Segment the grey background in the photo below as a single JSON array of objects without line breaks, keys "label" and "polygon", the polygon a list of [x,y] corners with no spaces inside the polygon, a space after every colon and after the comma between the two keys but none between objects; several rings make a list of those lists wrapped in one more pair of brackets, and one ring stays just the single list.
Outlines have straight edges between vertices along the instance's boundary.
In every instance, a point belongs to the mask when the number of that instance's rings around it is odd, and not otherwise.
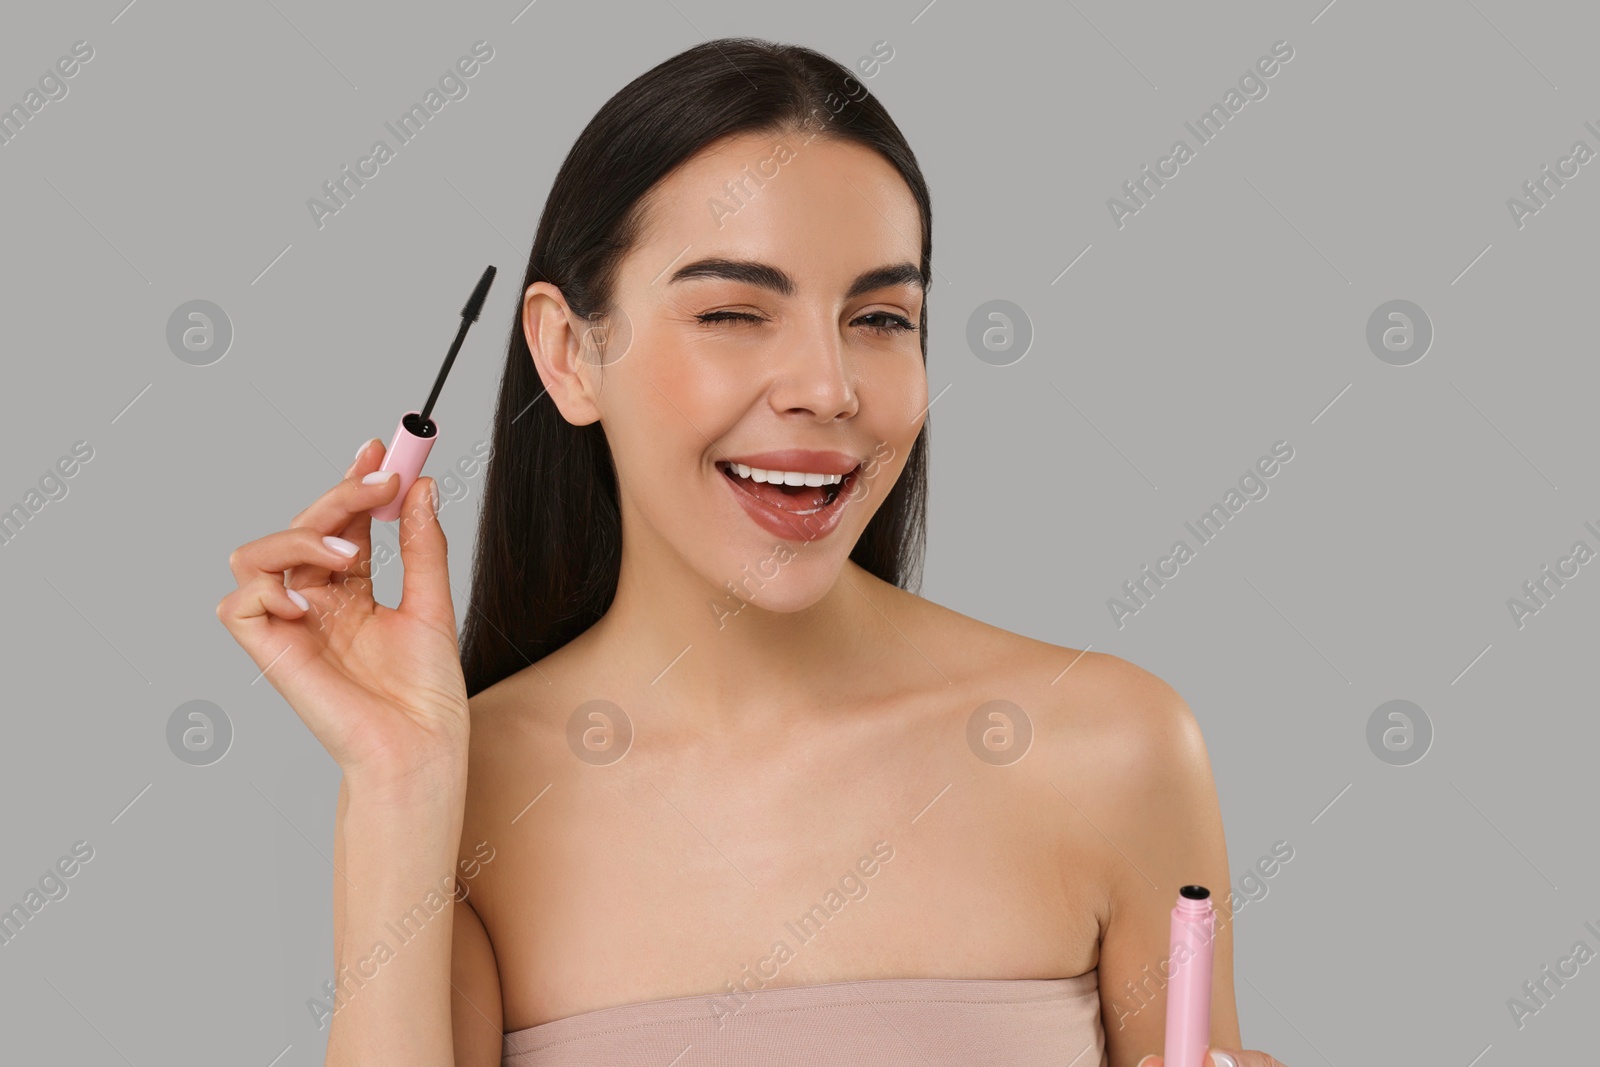
[{"label": "grey background", "polygon": [[[1542,1063],[1593,1045],[1600,965],[1588,965],[1519,1030],[1506,1002],[1600,923],[1594,820],[1593,644],[1600,564],[1588,565],[1519,629],[1506,601],[1600,522],[1593,454],[1593,254],[1600,162],[1591,162],[1519,230],[1505,202],[1600,122],[1592,5],[1469,2],[1168,4],[712,4],[703,0],[583,5],[555,0],[416,6],[116,1],[8,9],[0,44],[0,103],[10,105],[81,38],[95,55],[0,154],[6,414],[0,504],[9,509],[80,439],[95,455],[0,553],[5,724],[0,905],[10,907],[79,839],[95,856],[0,954],[4,1058],[79,1063],[320,1064],[326,1038],[304,1005],[331,973],[331,851],[337,768],[214,618],[232,547],[285,524],[424,391],[471,282],[489,261],[503,272],[442,399],[435,474],[483,438],[525,257],[551,176],[582,125],[628,79],[704,37],[743,33],[812,45],[849,65],[886,40],[894,57],[866,82],[905,129],[933,187],[937,286],[930,296],[933,469],[926,597],[1018,633],[1129,658],[1172,683],[1199,716],[1214,763],[1236,880],[1282,839],[1295,856],[1237,916],[1237,991],[1244,1041],[1293,1065]],[[481,38],[495,51],[468,87],[319,231],[304,205]],[[1106,604],[1280,439],[1295,449],[1268,488],[1120,629]],[[1295,56],[1137,215],[1115,226],[1106,205],[1281,40]],[[1366,345],[1368,315],[1394,298],[1420,304],[1436,332],[1425,359],[1392,367]],[[201,368],[177,359],[165,340],[169,315],[196,298],[220,305],[235,331],[226,357]],[[1389,699],[1415,701],[1435,731],[1426,759],[1395,767],[1368,748],[1368,717]],[[197,698],[222,706],[234,731],[225,759],[193,767],[167,748],[168,717]],[[1035,337],[1021,361],[994,367],[966,346],[968,316],[996,298],[1024,309]],[[460,613],[482,475],[445,506]],[[379,599],[395,602],[398,567],[380,576]]]}]

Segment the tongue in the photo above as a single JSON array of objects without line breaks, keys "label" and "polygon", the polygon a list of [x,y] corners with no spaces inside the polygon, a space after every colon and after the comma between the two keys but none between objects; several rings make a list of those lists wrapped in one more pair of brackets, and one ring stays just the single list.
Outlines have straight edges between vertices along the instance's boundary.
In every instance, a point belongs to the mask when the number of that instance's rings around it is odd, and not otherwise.
[{"label": "tongue", "polygon": [[725,476],[736,478],[742,491],[749,492],[771,506],[782,510],[794,512],[809,511],[821,506],[825,499],[826,486],[793,486],[762,483],[729,474]]}]

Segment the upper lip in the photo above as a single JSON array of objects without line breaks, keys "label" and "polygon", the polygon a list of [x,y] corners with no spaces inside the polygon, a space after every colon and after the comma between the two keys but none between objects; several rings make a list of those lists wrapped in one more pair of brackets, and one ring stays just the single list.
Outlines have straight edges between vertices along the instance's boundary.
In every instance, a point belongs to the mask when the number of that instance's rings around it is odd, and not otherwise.
[{"label": "upper lip", "polygon": [[844,475],[854,470],[862,462],[856,457],[842,452],[787,449],[767,452],[722,457],[725,462],[744,465],[755,469]]}]

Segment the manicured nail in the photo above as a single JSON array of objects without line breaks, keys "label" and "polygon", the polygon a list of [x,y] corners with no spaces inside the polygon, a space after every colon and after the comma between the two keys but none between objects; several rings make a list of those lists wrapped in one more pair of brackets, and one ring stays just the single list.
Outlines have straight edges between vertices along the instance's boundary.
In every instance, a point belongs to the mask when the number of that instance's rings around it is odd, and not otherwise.
[{"label": "manicured nail", "polygon": [[395,476],[396,472],[392,470],[380,470],[369,473],[362,480],[363,484],[379,484],[386,481],[390,478]]},{"label": "manicured nail", "polygon": [[1136,1067],[1146,1067],[1146,1064],[1155,1059],[1157,1055],[1153,1054],[1148,1054],[1140,1060],[1136,1065]]},{"label": "manicured nail", "polygon": [[368,445],[371,444],[371,438],[359,447],[351,465],[347,469],[345,473],[346,478],[350,475],[358,464]]},{"label": "manicured nail", "polygon": [[436,481],[429,478],[429,490],[432,508],[435,516],[437,516],[439,508],[439,495]]},{"label": "manicured nail", "polygon": [[1218,1050],[1213,1050],[1210,1055],[1213,1067],[1238,1067],[1236,1060],[1231,1054]]},{"label": "manicured nail", "polygon": [[324,536],[321,541],[329,548],[347,557],[354,557],[359,550],[357,545],[347,540],[334,536]]},{"label": "manicured nail", "polygon": [[291,588],[286,588],[285,590],[289,598],[302,610],[309,610],[309,603],[299,592]]}]

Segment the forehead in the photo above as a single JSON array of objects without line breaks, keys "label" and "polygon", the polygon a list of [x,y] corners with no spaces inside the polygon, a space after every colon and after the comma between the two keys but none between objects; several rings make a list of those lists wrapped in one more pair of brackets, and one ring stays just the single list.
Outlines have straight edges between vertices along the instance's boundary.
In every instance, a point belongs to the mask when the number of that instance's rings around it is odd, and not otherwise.
[{"label": "forehead", "polygon": [[856,143],[813,137],[809,132],[739,134],[710,144],[673,171],[652,190],[641,241],[633,259],[636,270],[665,282],[668,267],[707,257],[763,260],[792,273],[803,290],[810,285],[829,286],[891,262],[921,263],[921,213],[908,187],[893,166],[877,152]]}]

